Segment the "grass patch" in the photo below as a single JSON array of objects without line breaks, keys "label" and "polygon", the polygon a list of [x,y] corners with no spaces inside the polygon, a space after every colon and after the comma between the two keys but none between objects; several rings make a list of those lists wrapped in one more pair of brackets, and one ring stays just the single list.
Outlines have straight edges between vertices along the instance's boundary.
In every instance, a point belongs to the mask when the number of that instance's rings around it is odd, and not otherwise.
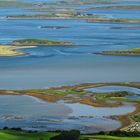
[{"label": "grass patch", "polygon": [[46,132],[34,133],[30,133],[22,131],[7,130],[5,131],[0,131],[0,139],[3,140],[48,140],[52,137],[56,136],[58,134],[56,133]]},{"label": "grass patch", "polygon": [[93,136],[87,136],[85,137],[90,139],[88,140],[96,140],[94,139],[103,140],[139,140],[140,138],[140,137],[121,137],[115,136],[101,135],[97,135]]}]

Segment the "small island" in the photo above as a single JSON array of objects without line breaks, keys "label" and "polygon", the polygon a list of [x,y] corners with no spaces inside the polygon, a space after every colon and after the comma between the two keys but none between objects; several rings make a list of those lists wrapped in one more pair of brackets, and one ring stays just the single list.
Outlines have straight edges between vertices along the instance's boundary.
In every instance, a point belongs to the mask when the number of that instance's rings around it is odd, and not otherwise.
[{"label": "small island", "polygon": [[17,40],[13,41],[12,45],[19,46],[35,46],[33,45],[38,46],[47,46],[45,45],[50,46],[71,46],[76,45],[74,43],[61,41],[52,40],[44,39],[20,39],[22,40]]},{"label": "small island", "polygon": [[123,50],[119,50],[105,51],[97,52],[94,54],[108,55],[114,55],[127,56],[140,56],[140,48],[132,48],[134,49]]},{"label": "small island", "polygon": [[88,8],[91,10],[139,10],[140,8],[140,6],[134,5],[129,5],[125,6],[104,6],[100,7],[102,6],[96,7]]},{"label": "small island", "polygon": [[0,56],[19,56],[28,54],[29,53],[22,52],[16,51],[20,49],[30,48],[34,48],[38,46],[71,46],[76,44],[69,42],[59,41],[44,39],[22,39],[20,40],[16,40],[11,43],[12,44],[6,45],[0,45]]},{"label": "small island", "polygon": [[140,22],[140,20],[138,19],[124,18],[93,18],[86,20],[91,23],[101,22],[102,23],[119,23],[126,24],[124,23],[133,24],[139,24]]},{"label": "small island", "polygon": [[12,20],[16,20],[31,19],[29,20],[40,19],[44,20],[48,19],[46,20],[51,19],[70,19],[68,20],[75,19],[81,19],[85,20],[92,19],[101,18],[105,17],[101,15],[91,14],[84,13],[78,12],[74,11],[76,12],[72,12],[56,13],[40,14],[28,14],[16,15],[12,15],[6,16],[6,19]]},{"label": "small island", "polygon": [[71,27],[65,26],[41,26],[38,28],[45,29],[60,29],[69,28]]}]

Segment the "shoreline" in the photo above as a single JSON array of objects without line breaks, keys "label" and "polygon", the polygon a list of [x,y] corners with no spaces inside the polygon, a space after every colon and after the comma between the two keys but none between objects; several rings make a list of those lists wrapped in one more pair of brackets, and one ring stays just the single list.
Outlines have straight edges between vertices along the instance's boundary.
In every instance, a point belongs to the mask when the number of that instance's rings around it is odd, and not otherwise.
[{"label": "shoreline", "polygon": [[[121,101],[116,104],[116,103],[112,105],[113,104],[108,103],[104,104],[104,103],[99,101],[95,102],[92,101],[90,104],[89,100],[90,102],[90,97],[88,98],[82,98],[81,96],[75,97],[75,96],[71,97],[67,97],[68,93],[67,95],[58,95],[54,93],[53,94],[49,93],[49,89],[50,91],[57,90],[61,91],[71,88],[76,90],[80,90],[88,88],[98,87],[105,86],[110,86],[114,85],[133,87],[140,89],[140,84],[136,83],[126,82],[128,83],[119,82],[121,83],[99,83],[89,84],[85,84],[70,86],[65,86],[53,88],[48,89],[44,90],[43,89],[37,90],[0,90],[0,96],[3,95],[25,95],[35,97],[41,100],[54,103],[60,100],[68,101],[70,103],[74,103],[78,102],[82,104],[98,107],[116,107],[120,106],[125,102],[131,102],[129,101]],[[112,116],[112,118],[121,122],[121,127],[116,130],[126,130],[129,126],[133,124],[133,122],[131,118],[132,116],[137,114],[140,113],[140,106],[138,102],[131,101],[132,104],[133,102],[136,109],[136,110],[130,113],[128,113],[124,115],[116,116]],[[87,93],[83,93],[83,95],[85,94]],[[79,94],[81,95],[80,92]],[[74,94],[76,95],[76,93]]]},{"label": "shoreline", "polygon": [[86,17],[80,17],[82,18],[78,17],[22,17],[24,18],[20,17],[6,17],[3,19],[10,20],[84,20],[90,23],[113,23],[111,24],[115,23],[118,24],[116,23],[121,24],[140,24],[140,20],[130,19],[112,18],[113,19],[109,18],[94,18],[90,17],[92,18]]},{"label": "shoreline", "polygon": [[0,57],[8,57],[21,56],[29,54],[28,52],[21,52],[17,50],[23,49],[34,48],[42,46],[73,46],[77,45],[71,42],[55,41],[55,40],[39,39],[24,39],[22,40],[16,40],[14,41],[10,44],[8,44],[4,45],[0,44]]},{"label": "shoreline", "polygon": [[0,57],[10,57],[14,56],[12,57],[17,56],[22,56],[27,54],[29,53],[20,52],[16,51],[20,49],[33,48],[38,47],[36,46],[19,46],[5,45],[0,45]]},{"label": "shoreline", "polygon": [[135,48],[131,49],[123,50],[119,50],[105,51],[98,52],[94,53],[96,54],[99,55],[97,54],[102,55],[110,55],[123,56],[140,56],[140,48]]}]

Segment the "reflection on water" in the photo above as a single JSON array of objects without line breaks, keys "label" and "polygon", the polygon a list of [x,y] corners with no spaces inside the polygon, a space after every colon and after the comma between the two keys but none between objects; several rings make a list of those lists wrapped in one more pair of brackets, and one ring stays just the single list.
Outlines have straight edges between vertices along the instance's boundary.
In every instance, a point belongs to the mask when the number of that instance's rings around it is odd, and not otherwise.
[{"label": "reflection on water", "polygon": [[140,89],[132,87],[120,86],[100,86],[102,87],[98,87],[86,89],[87,90],[89,91],[98,93],[99,91],[99,93],[108,92],[124,91],[131,92],[136,94],[140,94]]},{"label": "reflection on water", "polygon": [[54,103],[50,103],[39,100],[39,99],[28,96],[13,96],[8,95],[4,96],[0,96],[0,127],[3,128],[4,126],[13,127],[20,127],[25,129],[40,130],[46,130],[67,129],[65,130],[74,129],[78,129],[85,133],[87,132],[89,133],[93,132],[104,131],[113,130],[119,128],[121,124],[117,121],[115,120],[109,119],[109,116],[116,115],[124,114],[132,112],[135,110],[135,107],[129,104],[124,105],[120,107],[108,108],[103,108],[93,107],[86,105],[84,105],[77,103],[70,104],[62,102]]},{"label": "reflection on water", "polygon": [[[35,48],[26,49],[22,50],[30,53],[30,55],[18,57],[10,57],[12,58],[4,57],[0,58],[0,89],[35,88],[45,88],[53,86],[58,86],[62,85],[92,82],[105,82],[130,81],[139,82],[139,77],[140,65],[139,66],[140,61],[139,57],[110,56],[95,55],[94,52],[105,50],[125,49],[138,47],[139,41],[139,35],[140,31],[135,29],[121,29],[115,30],[110,28],[119,25],[115,24],[87,23],[85,21],[71,20],[23,20],[25,21],[17,20],[1,20],[0,27],[0,42],[5,44],[10,42],[16,39],[29,38],[45,38],[57,40],[61,40],[74,42],[80,45],[76,46],[70,46],[56,47],[52,46],[48,47],[47,46]],[[72,28],[65,28],[60,30],[42,29],[38,28],[38,27],[47,25],[50,26],[67,26]]]}]

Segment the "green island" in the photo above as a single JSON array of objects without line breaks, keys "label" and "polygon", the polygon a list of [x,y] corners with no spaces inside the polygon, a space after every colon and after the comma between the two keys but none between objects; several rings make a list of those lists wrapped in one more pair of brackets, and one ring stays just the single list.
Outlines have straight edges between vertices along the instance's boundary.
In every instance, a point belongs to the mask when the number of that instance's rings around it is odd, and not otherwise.
[{"label": "green island", "polygon": [[56,5],[60,6],[58,5],[69,6],[74,6],[83,5],[95,3],[98,4],[113,4],[120,3],[114,0],[78,0],[74,1],[76,0],[72,0],[70,1],[60,1],[52,2],[48,2],[49,5]]},{"label": "green island", "polygon": [[135,5],[132,5],[128,6],[107,6],[97,7],[93,7],[88,10],[139,10],[140,8],[140,6]]},{"label": "green island", "polygon": [[109,29],[139,29],[140,27],[140,26],[134,25],[136,26],[114,26]]},{"label": "green island", "polygon": [[138,19],[121,18],[108,18],[104,16],[106,15],[102,15],[90,14],[77,12],[76,14],[70,13],[57,13],[41,14],[32,14],[28,15],[26,14],[22,15],[18,15],[8,16],[5,18],[11,20],[11,19],[15,20],[19,19],[17,20],[28,19],[70,19],[68,20],[73,19],[77,19],[86,20],[88,22],[92,23],[96,22],[111,23],[124,23],[135,24],[139,24],[140,22],[140,20]]},{"label": "green island", "polygon": [[69,46],[76,45],[74,43],[61,41],[52,40],[44,39],[20,39],[22,40],[17,40],[13,41],[12,45],[19,46],[31,46],[29,45],[33,46],[32,45],[40,46],[44,45],[57,46]]},{"label": "green island", "polygon": [[76,44],[69,42],[59,41],[44,39],[24,39],[20,40],[16,40],[14,41],[9,45],[0,45],[0,56],[19,56],[29,54],[25,52],[22,52],[16,51],[20,49],[33,48],[40,46],[71,46]]},{"label": "green island", "polygon": [[88,19],[87,21],[92,23],[97,22],[110,23],[124,23],[135,24],[139,24],[140,22],[140,20],[139,19],[135,19],[123,18],[95,18],[91,19]]},{"label": "green island", "polygon": [[109,55],[114,55],[127,56],[140,56],[140,48],[132,48],[134,49],[123,50],[119,50],[107,51],[98,52],[95,54]]},{"label": "green island", "polygon": [[14,0],[1,0],[0,3],[0,7],[5,8],[24,8],[28,9],[33,8],[40,8],[45,7],[45,8],[49,6],[50,7],[55,5],[55,8],[58,8],[60,6],[75,6],[89,4],[93,3],[104,4],[111,4],[118,3],[114,0],[79,0],[73,1],[75,0],[69,1],[64,1],[48,2],[44,2],[40,3],[34,2],[25,2]]},{"label": "green island", "polygon": [[22,19],[20,20],[25,19],[83,19],[85,20],[99,18],[103,18],[103,16],[101,15],[92,14],[82,13],[74,11],[67,11],[63,12],[55,13],[39,14],[30,14],[16,15],[8,16],[5,18],[10,19]]},{"label": "green island", "polygon": [[28,8],[34,6],[34,4],[29,2],[24,2],[13,0],[1,0],[0,3],[0,7],[3,8]]}]

